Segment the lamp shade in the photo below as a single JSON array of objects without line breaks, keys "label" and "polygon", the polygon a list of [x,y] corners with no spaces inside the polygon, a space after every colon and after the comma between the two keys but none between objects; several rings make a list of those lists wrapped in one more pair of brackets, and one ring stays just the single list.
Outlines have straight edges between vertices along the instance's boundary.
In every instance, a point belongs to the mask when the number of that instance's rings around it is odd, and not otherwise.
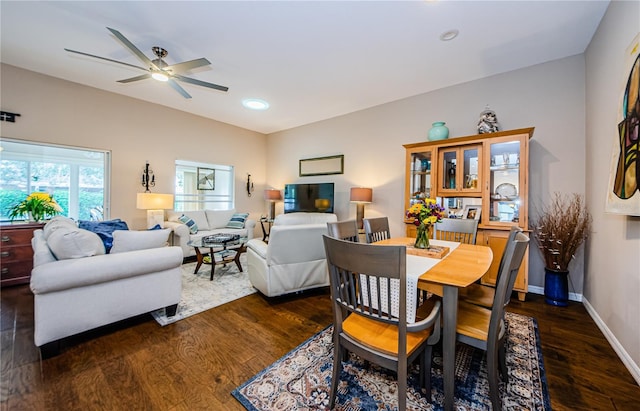
[{"label": "lamp shade", "polygon": [[142,193],[137,193],[137,209],[151,210],[172,209],[174,208],[174,198],[173,194]]},{"label": "lamp shade", "polygon": [[282,200],[282,195],[280,190],[274,189],[268,189],[264,191],[264,196],[265,200],[272,201],[278,201]]},{"label": "lamp shade", "polygon": [[352,187],[350,191],[350,201],[357,203],[372,203],[372,189],[370,188],[356,187]]}]

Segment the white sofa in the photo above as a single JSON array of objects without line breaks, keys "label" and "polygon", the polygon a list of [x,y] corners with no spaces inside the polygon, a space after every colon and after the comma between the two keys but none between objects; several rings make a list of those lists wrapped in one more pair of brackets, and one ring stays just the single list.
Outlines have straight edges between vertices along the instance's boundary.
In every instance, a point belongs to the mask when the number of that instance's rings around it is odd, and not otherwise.
[{"label": "white sofa", "polygon": [[[104,245],[97,234],[71,226],[67,232],[57,230],[51,234],[45,224],[44,230],[35,230],[32,242],[34,253],[34,267],[31,274],[30,287],[34,295],[34,343],[40,348],[44,358],[57,354],[60,339],[131,317],[163,308],[167,308],[167,315],[174,315],[181,296],[181,276],[182,252],[179,247],[166,247],[130,250],[140,247],[149,247],[162,243],[166,245],[170,230],[159,230],[155,232],[113,231],[113,247],[110,254],[105,254]],[[63,243],[54,246],[55,241]]]},{"label": "white sofa", "polygon": [[322,235],[327,233],[327,222],[337,222],[337,215],[328,213],[291,213],[278,215],[275,219],[270,231],[268,243],[258,239],[251,239],[247,245],[247,272],[252,285],[263,294],[268,297],[272,297],[329,285],[329,281]]},{"label": "white sofa", "polygon": [[[229,233],[238,234],[249,239],[253,238],[256,221],[252,219],[245,220],[244,228],[226,228],[232,216],[237,212],[234,210],[210,210],[188,211],[183,212],[170,210],[165,213],[165,220],[163,224],[163,228],[171,228],[173,232],[171,244],[182,248],[184,258],[196,255],[195,248],[187,245],[189,241],[217,233]],[[178,219],[183,215],[189,217],[196,223],[198,228],[197,233],[191,233],[189,228],[182,222]]]}]

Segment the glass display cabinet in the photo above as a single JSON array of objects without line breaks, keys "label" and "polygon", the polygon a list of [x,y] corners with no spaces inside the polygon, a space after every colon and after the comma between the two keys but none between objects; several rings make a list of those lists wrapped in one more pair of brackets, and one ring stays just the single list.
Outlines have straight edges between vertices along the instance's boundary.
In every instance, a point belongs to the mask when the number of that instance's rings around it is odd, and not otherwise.
[{"label": "glass display cabinet", "polygon": [[[533,134],[534,128],[519,129],[404,145],[406,152],[405,211],[413,204],[429,197],[437,200],[450,216],[468,218],[472,215],[464,210],[479,207],[480,213],[473,213],[479,219],[478,232],[476,243],[491,247],[494,257],[494,263],[482,280],[483,284],[495,285],[500,258],[503,252],[510,228],[515,225],[528,232],[528,163],[529,141]],[[524,300],[528,285],[528,250],[514,286],[520,299]],[[406,236],[415,237],[415,226],[407,221],[405,215]]]}]

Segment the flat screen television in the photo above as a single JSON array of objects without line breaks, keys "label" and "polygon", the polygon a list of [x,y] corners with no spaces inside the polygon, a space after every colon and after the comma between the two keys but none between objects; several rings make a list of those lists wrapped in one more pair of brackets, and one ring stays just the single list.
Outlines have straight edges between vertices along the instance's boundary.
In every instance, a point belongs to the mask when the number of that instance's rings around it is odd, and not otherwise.
[{"label": "flat screen television", "polygon": [[334,213],[334,183],[316,183],[314,184],[286,184],[284,191],[284,213],[299,212],[319,212]]}]

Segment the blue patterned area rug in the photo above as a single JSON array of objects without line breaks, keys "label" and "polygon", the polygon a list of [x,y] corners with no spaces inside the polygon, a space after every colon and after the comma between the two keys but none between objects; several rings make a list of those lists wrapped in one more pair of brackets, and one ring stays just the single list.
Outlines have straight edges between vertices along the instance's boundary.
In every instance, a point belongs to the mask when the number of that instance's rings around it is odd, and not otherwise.
[{"label": "blue patterned area rug", "polygon": [[[328,406],[333,353],[332,326],[329,326],[233,391],[232,395],[249,411],[304,410],[327,410]],[[510,376],[508,385],[501,382],[501,394],[504,410],[551,410],[536,321],[532,318],[507,312],[506,317],[508,329],[507,348],[507,362]],[[335,409],[352,411],[387,410],[397,409],[397,386],[394,373],[373,365],[366,365],[352,353],[350,359],[344,364]],[[456,349],[456,393],[455,406],[457,410],[491,410],[484,352],[459,343]],[[426,395],[419,387],[418,370],[414,365],[411,369],[407,406],[408,410],[442,410],[444,401],[442,382],[442,362],[440,346],[435,346],[432,369],[432,404],[427,402]]]}]

